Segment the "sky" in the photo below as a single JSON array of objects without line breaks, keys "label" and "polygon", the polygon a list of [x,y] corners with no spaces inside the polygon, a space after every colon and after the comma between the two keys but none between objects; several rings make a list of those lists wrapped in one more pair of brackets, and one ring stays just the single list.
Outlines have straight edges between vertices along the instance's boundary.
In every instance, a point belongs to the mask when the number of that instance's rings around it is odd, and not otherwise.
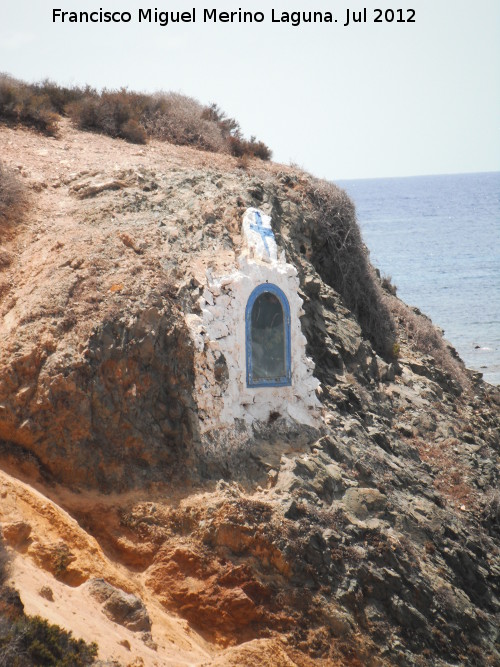
[{"label": "sky", "polygon": [[[228,2],[177,0],[162,4],[139,0],[91,0],[84,3],[73,0],[3,0],[0,15],[0,70],[28,82],[48,78],[64,85],[77,84],[145,91],[172,90],[195,97],[202,103],[216,102],[229,116],[236,118],[247,136],[254,135],[272,148],[275,161],[296,164],[328,180],[475,172],[500,170],[500,2],[496,0],[402,0],[382,3],[352,0],[270,2],[247,0]],[[127,24],[80,24],[53,22],[53,8],[69,11],[91,10],[130,11],[134,20]],[[203,23],[203,9],[263,11],[266,19],[261,23]],[[164,11],[196,11],[196,23],[172,24],[138,23],[138,8]],[[271,21],[272,8],[279,17],[283,11],[331,11],[338,22],[294,25]],[[403,9],[402,18],[410,18],[409,8],[415,9],[415,22],[374,23],[375,7]],[[351,15],[367,7],[367,23],[353,23]],[[346,27],[348,9],[351,19]]]}]

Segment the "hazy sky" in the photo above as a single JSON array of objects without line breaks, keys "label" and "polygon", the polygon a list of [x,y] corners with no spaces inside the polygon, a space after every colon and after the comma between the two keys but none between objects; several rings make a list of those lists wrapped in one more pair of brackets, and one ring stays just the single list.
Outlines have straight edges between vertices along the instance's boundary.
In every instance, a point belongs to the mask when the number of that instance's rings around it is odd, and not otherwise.
[{"label": "hazy sky", "polygon": [[[29,81],[48,77],[62,84],[90,84],[96,87],[125,87],[142,91],[175,90],[195,97],[204,103],[215,101],[230,115],[238,119],[247,135],[254,134],[272,147],[276,161],[297,163],[320,177],[335,179],[500,170],[500,1],[494,0],[413,0],[389,3],[359,2],[355,0],[277,3],[249,0],[216,3],[180,0],[156,4],[141,0],[108,0],[80,2],[73,0],[3,0],[0,15],[0,70]],[[134,21],[128,24],[52,24],[52,8],[67,10],[95,9],[131,11]],[[260,24],[203,24],[203,9],[234,10],[264,11],[266,20]],[[137,22],[138,8],[156,8],[161,11],[197,10],[196,23],[161,25]],[[331,11],[339,23],[291,25],[271,22],[271,11]],[[415,23],[373,23],[375,6],[398,8],[415,8]],[[358,11],[368,5],[368,23],[345,26],[346,10]]]}]

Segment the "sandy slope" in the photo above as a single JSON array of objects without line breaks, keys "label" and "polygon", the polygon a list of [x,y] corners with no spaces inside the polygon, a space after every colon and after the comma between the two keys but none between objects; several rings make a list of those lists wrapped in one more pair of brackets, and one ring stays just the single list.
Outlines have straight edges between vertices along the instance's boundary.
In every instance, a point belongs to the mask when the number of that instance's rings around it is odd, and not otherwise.
[{"label": "sandy slope", "polygon": [[[116,659],[126,665],[141,657],[145,665],[181,666],[206,664],[211,661],[207,643],[191,630],[185,621],[168,614],[154,601],[141,584],[140,578],[107,558],[93,538],[84,532],[68,514],[38,491],[1,471],[0,476],[0,522],[8,534],[9,526],[22,522],[31,526],[31,535],[19,548],[14,561],[11,578],[13,584],[19,591],[27,613],[39,615],[73,632],[74,636],[99,643],[99,659]],[[101,577],[117,585],[139,594],[146,603],[153,625],[152,637],[158,647],[157,652],[147,647],[138,634],[110,621],[103,613],[100,604],[89,595],[86,583],[72,586],[57,579],[43,567],[39,557],[43,548],[57,543],[62,539],[76,557],[71,569],[70,580],[79,574],[80,578]],[[53,592],[54,602],[49,601],[40,595],[42,586],[49,586]]]},{"label": "sandy slope", "polygon": [[[106,555],[94,538],[90,535],[61,507],[32,486],[0,470],[0,523],[8,540],[15,547],[10,582],[19,592],[27,614],[38,615],[72,632],[75,637],[98,643],[100,660],[117,660],[119,664],[150,667],[231,667],[259,667],[263,665],[290,667],[296,664],[284,650],[281,640],[269,639],[254,640],[224,650],[206,641],[192,629],[187,621],[165,610],[145,584],[146,574],[125,567]],[[145,604],[152,623],[152,639],[157,648],[148,647],[140,633],[134,632],[110,620],[102,611],[102,606],[88,592],[88,581],[94,577],[100,577],[127,591],[137,594]],[[116,510],[117,499],[91,494],[76,497],[64,490],[50,489],[50,494],[82,508],[108,505]],[[64,572],[54,571],[53,563],[47,553],[64,542],[74,559]],[[53,594],[53,602],[40,594],[43,587],[49,587]],[[123,504],[131,503],[134,493],[120,498]],[[204,499],[202,495],[199,500],[203,505]]]}]

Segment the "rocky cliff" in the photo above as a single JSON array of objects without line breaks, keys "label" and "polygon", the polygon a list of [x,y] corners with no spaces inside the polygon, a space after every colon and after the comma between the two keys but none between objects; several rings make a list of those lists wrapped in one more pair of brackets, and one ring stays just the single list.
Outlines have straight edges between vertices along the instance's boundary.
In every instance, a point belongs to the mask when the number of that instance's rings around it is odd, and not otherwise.
[{"label": "rocky cliff", "polygon": [[[30,189],[30,210],[16,230],[4,235],[0,266],[0,453],[2,486],[0,512],[4,538],[16,554],[12,577],[27,608],[100,645],[100,657],[128,665],[500,665],[499,629],[500,533],[498,391],[467,370],[425,316],[401,303],[372,270],[356,224],[354,208],[345,193],[294,168],[196,151],[153,141],[144,147],[74,130],[62,120],[59,138],[49,138],[21,129],[0,128],[2,159]],[[304,312],[300,325],[317,380],[321,419],[308,427],[278,412],[235,430],[229,441],[200,427],[198,374],[201,365],[189,323],[210,300],[210,276],[230,273],[242,248],[241,221],[247,207],[257,207],[271,216],[277,243],[297,272]],[[228,378],[222,361],[209,391],[221,392]],[[53,600],[37,593],[49,587]]]}]

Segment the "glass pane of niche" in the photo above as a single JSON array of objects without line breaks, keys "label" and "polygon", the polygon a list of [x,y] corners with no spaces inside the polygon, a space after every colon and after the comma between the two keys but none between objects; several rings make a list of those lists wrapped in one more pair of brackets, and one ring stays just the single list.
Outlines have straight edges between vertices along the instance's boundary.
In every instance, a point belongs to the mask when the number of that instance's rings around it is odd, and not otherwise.
[{"label": "glass pane of niche", "polygon": [[256,299],[252,309],[251,320],[251,337],[252,371],[253,381],[278,379],[286,376],[285,326],[283,309],[280,301],[277,296],[269,292],[264,292]]}]

